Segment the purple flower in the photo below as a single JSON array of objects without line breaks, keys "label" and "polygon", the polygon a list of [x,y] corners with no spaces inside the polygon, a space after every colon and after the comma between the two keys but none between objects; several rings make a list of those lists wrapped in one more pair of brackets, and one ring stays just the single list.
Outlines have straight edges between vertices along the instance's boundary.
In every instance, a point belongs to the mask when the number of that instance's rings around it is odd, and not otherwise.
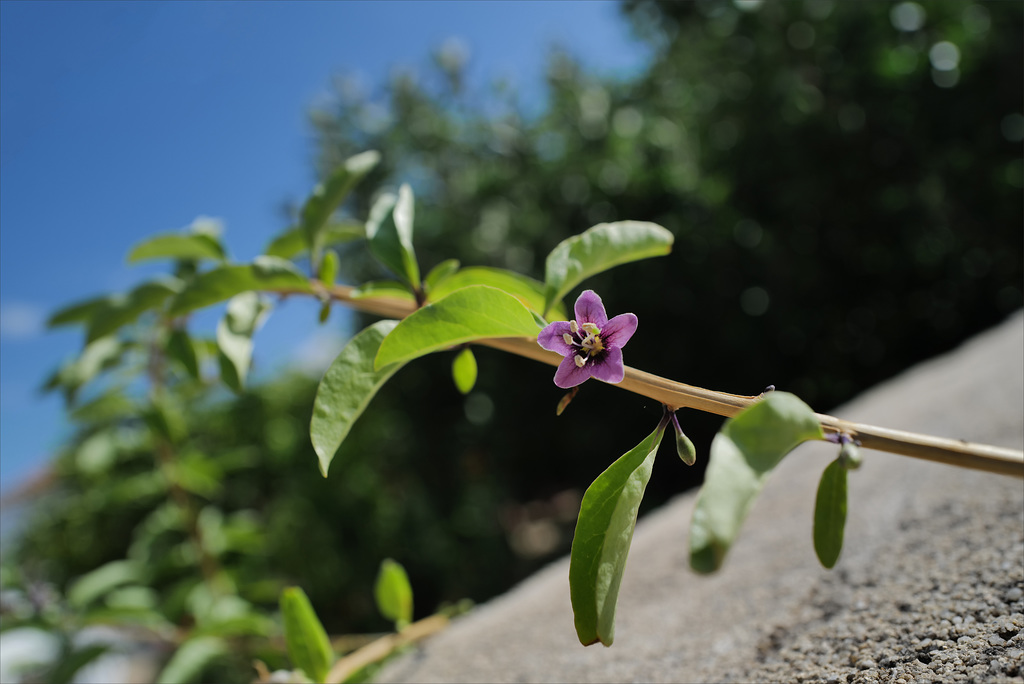
[{"label": "purple flower", "polygon": [[620,383],[624,377],[624,368],[621,349],[636,331],[638,320],[633,313],[620,314],[609,320],[604,306],[599,296],[591,290],[586,290],[578,298],[575,305],[575,320],[554,322],[543,329],[538,336],[538,343],[545,349],[559,353],[565,357],[554,375],[554,383],[561,388],[569,388],[579,385],[590,377],[610,383]]}]

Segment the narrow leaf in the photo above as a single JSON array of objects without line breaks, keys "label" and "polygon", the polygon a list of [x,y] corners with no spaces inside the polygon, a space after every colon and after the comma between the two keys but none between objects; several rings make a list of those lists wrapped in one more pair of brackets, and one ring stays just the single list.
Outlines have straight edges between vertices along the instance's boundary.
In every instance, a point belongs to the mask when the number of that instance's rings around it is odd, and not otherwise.
[{"label": "narrow leaf", "polygon": [[200,380],[200,370],[198,358],[195,347],[186,329],[175,329],[170,333],[166,346],[166,350],[168,357],[179,362],[190,376],[196,380]]},{"label": "narrow leaf", "polygon": [[413,592],[406,572],[403,566],[390,558],[382,561],[375,585],[374,592],[378,609],[384,617],[394,622],[397,630],[401,630],[411,622],[413,615]]},{"label": "narrow leaf", "polygon": [[280,601],[288,653],[293,665],[303,670],[313,682],[323,682],[334,660],[334,655],[326,632],[302,589],[298,587],[290,587],[283,590]]},{"label": "narrow leaf", "polygon": [[814,547],[819,560],[824,567],[831,569],[837,561],[842,549],[847,509],[847,470],[840,458],[836,459],[824,471],[817,491],[813,531]]},{"label": "narrow leaf", "polygon": [[459,352],[453,361],[452,369],[453,379],[458,391],[464,395],[469,393],[474,387],[477,377],[477,364],[475,358],[471,349],[467,347]]},{"label": "narrow leaf", "polygon": [[399,190],[398,199],[393,212],[394,222],[402,250],[403,274],[416,289],[420,287],[420,274],[413,247],[414,199],[411,187],[407,184],[403,184]]},{"label": "narrow leaf", "polygon": [[261,256],[256,258],[253,264],[222,266],[196,276],[172,302],[169,308],[169,314],[176,316],[223,301],[249,290],[259,291],[292,290],[311,292],[308,280],[289,262],[276,257]]},{"label": "narrow leaf", "polygon": [[769,474],[785,455],[802,442],[823,437],[822,429],[813,411],[795,395],[775,391],[727,421],[712,443],[704,484],[700,492],[690,527],[690,565],[696,572],[709,573],[720,567],[728,550],[738,534],[743,522]]},{"label": "narrow leaf", "polygon": [[[291,259],[309,249],[306,235],[303,225],[290,228],[279,235],[263,250],[265,255],[279,257],[285,259]],[[335,244],[351,241],[365,237],[365,228],[363,223],[352,221],[331,221],[321,230],[321,244],[325,247]]]},{"label": "narrow leaf", "polygon": [[67,596],[70,604],[79,609],[84,608],[93,602],[101,598],[115,588],[130,583],[142,582],[143,574],[137,564],[128,560],[118,560],[109,562],[79,578],[70,586]]},{"label": "narrow leaf", "polygon": [[110,296],[102,296],[76,302],[64,307],[53,313],[47,321],[47,327],[54,327],[78,323],[88,322],[95,312],[104,307],[110,300]]},{"label": "narrow leaf", "polygon": [[200,260],[205,259],[219,261],[226,261],[226,255],[223,247],[216,237],[207,233],[168,233],[154,236],[133,247],[127,258],[128,262],[133,263],[145,260],[160,259],[183,259]]},{"label": "narrow leaf", "polygon": [[[403,185],[398,196],[387,192],[376,199],[366,223],[366,235],[370,251],[377,260],[394,274],[414,288],[420,287],[419,271],[412,245],[412,231],[413,201],[411,192],[406,185]],[[394,221],[387,221],[389,213],[393,216]]]},{"label": "narrow leaf", "polygon": [[314,263],[318,262],[318,253],[324,242],[323,230],[333,212],[341,205],[350,191],[380,160],[380,154],[374,151],[367,151],[349,158],[336,169],[332,173],[328,179],[317,187],[307,200],[301,212],[302,224],[308,247],[312,250]]},{"label": "narrow leaf", "polygon": [[187,640],[177,650],[162,670],[157,680],[158,684],[184,684],[198,680],[204,668],[212,661],[231,652],[227,643],[219,637],[206,635],[195,637]]},{"label": "narrow leaf", "polygon": [[422,307],[400,322],[382,343],[375,362],[375,367],[380,368],[394,363],[403,362],[459,344],[485,338],[518,337],[535,337],[539,330],[531,313],[514,297],[496,288],[477,285],[458,290],[438,302]]},{"label": "narrow leaf", "polygon": [[[473,285],[486,285],[500,289],[516,297],[526,307],[537,313],[543,312],[545,301],[543,284],[529,277],[503,269],[487,267],[467,267],[451,275],[433,287],[430,293],[430,301],[436,301],[459,289]],[[559,301],[553,309],[552,320],[566,320],[564,307]]]},{"label": "narrow leaf", "polygon": [[353,425],[382,385],[400,368],[402,364],[391,364],[378,370],[374,370],[374,361],[382,341],[399,323],[393,320],[384,320],[375,323],[354,336],[332,363],[319,384],[314,402],[310,430],[311,441],[317,454],[321,472],[326,477],[332,460]]},{"label": "narrow leaf", "polygon": [[652,470],[656,453],[664,433],[665,425],[659,425],[647,438],[612,464],[589,487],[583,497],[571,550],[569,574],[571,599],[578,638],[584,646],[600,642],[609,647],[614,641],[614,620],[617,598],[634,530],[639,507]]},{"label": "narrow leaf", "polygon": [[568,238],[555,247],[546,259],[545,276],[545,313],[555,302],[559,301],[574,287],[585,279],[614,266],[646,258],[669,254],[674,238],[670,231],[654,223],[633,221],[599,224],[578,235]]},{"label": "narrow leaf", "polygon": [[254,292],[245,292],[230,299],[225,315],[218,324],[217,333],[218,357],[223,381],[235,392],[242,392],[251,362],[253,346],[252,337],[263,321],[270,307]]}]

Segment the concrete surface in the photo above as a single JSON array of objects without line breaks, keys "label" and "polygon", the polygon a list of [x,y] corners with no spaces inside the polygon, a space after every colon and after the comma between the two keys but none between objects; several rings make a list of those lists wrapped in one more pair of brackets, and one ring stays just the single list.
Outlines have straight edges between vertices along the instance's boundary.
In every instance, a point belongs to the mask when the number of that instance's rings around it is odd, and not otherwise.
[{"label": "concrete surface", "polygon": [[[829,682],[1024,681],[1024,481],[865,450],[863,467],[850,475],[849,513],[843,554],[833,572],[818,566],[811,542],[812,513],[818,476],[837,451],[834,446],[815,443],[800,447],[773,473],[720,573],[704,578],[687,570],[687,532],[696,493],[686,493],[639,521],[620,594],[614,646],[581,647],[575,636],[567,582],[568,558],[554,563],[505,594],[482,605],[415,650],[389,663],[376,678],[382,682],[566,682],[821,681]],[[920,364],[832,413],[855,421],[1021,449],[1024,444],[1024,314],[1019,313],[947,355]]]}]

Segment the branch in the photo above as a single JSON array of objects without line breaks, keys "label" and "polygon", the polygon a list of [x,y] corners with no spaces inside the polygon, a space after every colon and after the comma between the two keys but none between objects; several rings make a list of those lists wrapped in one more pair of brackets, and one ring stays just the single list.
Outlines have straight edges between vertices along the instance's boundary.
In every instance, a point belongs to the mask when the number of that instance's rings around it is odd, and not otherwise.
[{"label": "branch", "polygon": [[[960,467],[1020,477],[1024,477],[1024,452],[1017,450],[855,423],[822,414],[816,414],[824,430],[833,433],[844,433],[859,441],[864,447]],[[624,380],[615,386],[658,401],[672,409],[690,408],[728,417],[735,415],[758,400],[759,396],[743,396],[714,391],[673,381],[627,366]],[[402,319],[417,308],[413,301],[380,297],[352,298],[352,287],[340,285],[327,289],[317,281],[311,281],[315,291],[360,311],[386,317]],[[557,354],[543,349],[532,338],[502,338],[478,341],[484,345],[557,367],[563,358]],[[301,294],[297,291],[282,291],[286,294]]]}]

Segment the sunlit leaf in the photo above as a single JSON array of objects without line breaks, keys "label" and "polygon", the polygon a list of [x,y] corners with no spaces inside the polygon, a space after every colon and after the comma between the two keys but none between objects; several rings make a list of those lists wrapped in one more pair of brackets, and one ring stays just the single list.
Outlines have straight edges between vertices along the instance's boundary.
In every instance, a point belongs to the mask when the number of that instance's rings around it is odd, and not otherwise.
[{"label": "sunlit leaf", "polygon": [[222,379],[233,391],[240,392],[243,388],[251,361],[253,346],[252,337],[266,316],[270,306],[256,293],[250,291],[237,295],[229,301],[225,315],[218,324],[217,333],[218,356]]},{"label": "sunlit leaf", "polygon": [[599,224],[578,235],[569,238],[558,244],[547,257],[545,268],[545,300],[544,313],[583,280],[614,266],[646,258],[665,255],[670,252],[674,238],[670,231],[654,223],[635,221],[620,222]]},{"label": "sunlit leaf", "polygon": [[847,470],[841,459],[836,459],[824,471],[817,491],[813,530],[814,548],[821,564],[826,568],[832,568],[837,561],[842,549],[847,509]]},{"label": "sunlit leaf", "polygon": [[143,581],[144,573],[137,563],[127,560],[115,560],[107,563],[78,578],[68,589],[67,597],[70,604],[75,607],[80,609],[101,598],[116,587],[131,583],[138,583]]},{"label": "sunlit leaf", "polygon": [[413,615],[413,591],[406,572],[402,565],[391,559],[385,559],[381,564],[374,588],[374,593],[378,609],[383,616],[396,624],[396,629],[401,630],[411,622]]},{"label": "sunlit leaf", "polygon": [[477,365],[475,357],[471,349],[467,347],[459,352],[453,361],[452,370],[453,380],[459,392],[465,395],[469,393],[473,388],[476,382],[477,376]]},{"label": "sunlit leaf", "polygon": [[[434,287],[430,293],[429,301],[438,301],[456,290],[473,285],[486,285],[500,289],[514,296],[530,309],[538,313],[544,310],[544,285],[536,280],[508,270],[488,267],[468,267],[450,275]],[[552,308],[553,314],[551,320],[566,320],[564,306],[559,302]]]},{"label": "sunlit leaf", "polygon": [[767,477],[785,455],[802,442],[823,438],[822,428],[810,407],[792,394],[775,391],[727,421],[712,443],[704,484],[699,494],[690,529],[690,564],[695,571],[706,573],[717,570],[735,539],[756,497],[760,492]]},{"label": "sunlit leaf", "polygon": [[[397,196],[389,193],[382,194],[374,203],[366,224],[366,235],[371,253],[389,270],[415,289],[420,287],[420,276],[413,246],[413,195],[408,185],[402,185]],[[387,221],[387,217],[390,212],[393,218],[392,222]]]},{"label": "sunlit leaf", "polygon": [[158,684],[185,684],[198,680],[205,667],[217,658],[229,654],[231,650],[227,642],[218,636],[205,635],[188,639],[179,647],[160,673],[157,680]]},{"label": "sunlit leaf", "polygon": [[571,600],[578,639],[585,646],[600,642],[609,647],[613,643],[616,602],[634,530],[639,507],[652,470],[656,454],[664,433],[664,426],[660,425],[647,438],[608,467],[587,489],[582,501],[571,550],[569,575]]},{"label": "sunlit leaf", "polygon": [[328,368],[317,389],[310,426],[310,437],[317,455],[321,472],[326,477],[331,462],[351,428],[379,389],[403,364],[397,363],[375,370],[374,361],[382,341],[399,323],[393,320],[385,320],[374,323],[353,337]]},{"label": "sunlit leaf", "polygon": [[155,259],[185,259],[200,260],[205,259],[219,261],[226,261],[226,253],[219,240],[213,235],[206,233],[171,233],[153,236],[133,247],[126,259],[131,263]]},{"label": "sunlit leaf", "polygon": [[515,297],[493,287],[476,285],[461,289],[435,303],[422,307],[400,322],[382,343],[375,362],[375,367],[380,368],[394,363],[405,362],[432,352],[479,339],[509,337],[535,337],[539,331],[533,316]]},{"label": "sunlit leaf", "polygon": [[316,682],[323,682],[334,660],[334,656],[327,634],[303,590],[298,587],[290,587],[283,590],[280,601],[288,653],[293,665],[303,670],[309,678]]},{"label": "sunlit leaf", "polygon": [[318,261],[319,251],[324,244],[324,228],[334,211],[341,205],[348,194],[359,181],[376,166],[381,156],[375,151],[367,151],[349,158],[333,171],[326,181],[317,186],[313,193],[307,200],[301,212],[301,221],[307,244],[312,251],[314,263]]},{"label": "sunlit leaf", "polygon": [[179,315],[229,299],[243,292],[254,291],[296,290],[302,292],[312,292],[308,280],[289,262],[276,257],[261,256],[256,258],[252,264],[224,266],[213,269],[196,276],[172,302],[169,308],[169,315]]},{"label": "sunlit leaf", "polygon": [[[264,250],[264,255],[290,259],[309,250],[306,233],[302,225],[289,229],[277,236]],[[321,230],[321,242],[323,247],[365,238],[365,228],[363,223],[352,221],[331,221]]]}]

